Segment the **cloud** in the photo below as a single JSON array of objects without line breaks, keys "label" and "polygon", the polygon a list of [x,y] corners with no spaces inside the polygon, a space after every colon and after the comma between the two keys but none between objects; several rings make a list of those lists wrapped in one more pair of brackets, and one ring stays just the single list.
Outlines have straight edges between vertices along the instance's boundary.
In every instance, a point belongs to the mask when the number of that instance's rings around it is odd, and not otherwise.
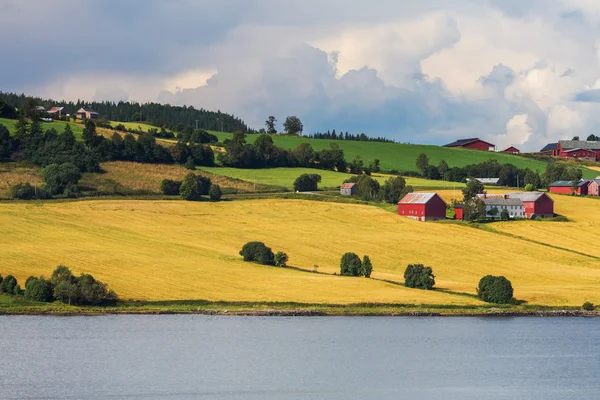
[{"label": "cloud", "polygon": [[208,0],[146,1],[141,7],[138,1],[55,0],[51,3],[4,0],[0,17],[0,35],[11,40],[0,41],[0,53],[8,56],[0,64],[0,90],[24,92],[50,97],[115,100],[160,101],[231,112],[258,129],[272,113],[281,121],[288,115],[300,116],[308,132],[332,129],[386,136],[403,142],[442,143],[460,136],[480,136],[501,145],[518,144],[522,150],[536,150],[540,144],[591,131],[599,122],[600,82],[600,7],[595,0],[494,0],[418,1],[386,0],[360,1],[332,0],[325,3],[315,0],[234,0],[222,2]]}]

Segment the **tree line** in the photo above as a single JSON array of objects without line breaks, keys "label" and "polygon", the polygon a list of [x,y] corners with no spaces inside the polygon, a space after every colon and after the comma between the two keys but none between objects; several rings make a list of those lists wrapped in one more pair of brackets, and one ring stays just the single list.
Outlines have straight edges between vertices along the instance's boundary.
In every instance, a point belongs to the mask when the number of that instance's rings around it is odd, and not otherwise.
[{"label": "tree line", "polygon": [[216,111],[209,111],[202,108],[197,109],[192,106],[172,106],[168,104],[127,102],[86,102],[79,100],[75,102],[59,101],[27,96],[21,94],[0,92],[0,118],[7,112],[6,118],[16,118],[16,113],[10,116],[8,111],[2,111],[4,105],[13,109],[17,108],[27,117],[32,117],[36,106],[42,106],[47,110],[53,107],[64,107],[66,112],[72,115],[81,108],[89,108],[99,113],[102,119],[123,122],[146,122],[159,127],[163,127],[180,132],[187,126],[207,130],[224,131],[231,132],[237,130],[250,133],[255,132],[245,124],[243,120],[232,115]]},{"label": "tree line", "polygon": [[337,135],[335,129],[332,131],[328,131],[324,133],[318,132],[312,134],[307,136],[307,137],[315,139],[338,140],[346,140],[368,142],[378,142],[395,143],[395,141],[384,137],[370,137],[363,133],[359,134],[349,134],[347,130],[345,133],[340,131]]}]

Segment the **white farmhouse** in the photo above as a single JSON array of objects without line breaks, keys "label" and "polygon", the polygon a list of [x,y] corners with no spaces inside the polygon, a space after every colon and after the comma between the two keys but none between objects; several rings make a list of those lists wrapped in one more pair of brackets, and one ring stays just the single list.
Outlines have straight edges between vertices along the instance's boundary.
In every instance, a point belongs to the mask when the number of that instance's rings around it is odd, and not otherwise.
[{"label": "white farmhouse", "polygon": [[525,208],[521,199],[517,198],[511,198],[507,195],[496,195],[480,194],[476,196],[484,202],[486,209],[486,217],[494,219],[500,219],[503,210],[507,211],[510,219],[514,219],[525,218]]}]

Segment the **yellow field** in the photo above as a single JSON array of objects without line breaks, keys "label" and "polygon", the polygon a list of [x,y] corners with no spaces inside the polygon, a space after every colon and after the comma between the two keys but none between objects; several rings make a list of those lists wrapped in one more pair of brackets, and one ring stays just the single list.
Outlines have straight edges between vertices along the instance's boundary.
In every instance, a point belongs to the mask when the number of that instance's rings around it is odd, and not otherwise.
[{"label": "yellow field", "polygon": [[0,198],[10,198],[10,190],[11,186],[20,183],[28,182],[35,186],[41,185],[42,181],[39,168],[34,168],[18,166],[12,163],[0,163]]},{"label": "yellow field", "polygon": [[317,263],[321,272],[338,272],[340,256],[347,251],[370,255],[375,269],[373,277],[401,282],[407,263],[421,262],[433,267],[438,287],[458,292],[474,293],[478,280],[485,274],[503,274],[513,282],[516,297],[537,304],[561,304],[580,305],[587,300],[600,304],[600,263],[595,259],[490,232],[448,223],[419,223],[370,206],[290,200],[261,200],[215,203],[196,203],[177,201],[124,201],[83,201],[60,203],[6,203],[0,205],[0,235],[3,241],[0,251],[0,274],[14,273],[22,282],[29,275],[48,274],[58,263],[66,264],[77,273],[87,272],[106,282],[123,298],[152,299],[188,299],[315,302],[321,303],[385,302],[436,304],[470,304],[478,302],[465,296],[415,290],[374,280],[323,275],[244,263],[237,253],[246,241],[261,240],[276,250],[283,250],[290,256],[289,265],[310,269]]}]

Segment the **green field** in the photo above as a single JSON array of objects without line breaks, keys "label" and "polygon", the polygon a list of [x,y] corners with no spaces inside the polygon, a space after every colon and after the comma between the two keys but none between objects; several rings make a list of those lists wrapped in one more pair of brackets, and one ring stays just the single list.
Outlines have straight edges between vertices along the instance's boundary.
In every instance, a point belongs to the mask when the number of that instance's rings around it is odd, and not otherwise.
[{"label": "green field", "polygon": [[[78,138],[80,138],[83,131],[83,127],[79,125],[71,123],[60,121],[49,122],[51,123],[42,122],[40,123],[42,128],[44,131],[53,127],[59,134],[64,130],[66,125],[69,124],[74,135]],[[16,130],[15,126],[18,120],[10,119],[0,118],[0,124],[6,126],[12,134]]]},{"label": "green field", "polygon": [[[352,178],[352,174],[341,173],[333,171],[304,168],[281,168],[259,169],[243,169],[224,167],[199,167],[199,169],[218,175],[239,179],[252,183],[284,187],[285,188],[292,189],[294,181],[300,174],[321,174],[322,180],[319,186],[320,189],[335,188],[339,186],[347,179]],[[423,189],[444,188],[450,189],[454,187],[454,183],[434,180],[429,180],[418,178],[406,177],[407,184],[417,188]],[[378,174],[372,174],[382,185],[387,179],[394,175]],[[461,188],[465,186],[461,183],[456,183],[456,188]]]}]

